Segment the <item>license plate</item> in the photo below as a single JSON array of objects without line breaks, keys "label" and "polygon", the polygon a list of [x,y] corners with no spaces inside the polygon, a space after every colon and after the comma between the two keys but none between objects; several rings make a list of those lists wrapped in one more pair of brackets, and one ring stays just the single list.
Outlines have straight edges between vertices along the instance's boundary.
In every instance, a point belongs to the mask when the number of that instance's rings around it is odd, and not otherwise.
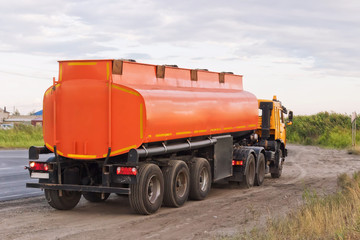
[{"label": "license plate", "polygon": [[43,179],[49,179],[49,173],[48,173],[32,172],[31,173],[30,177],[32,178]]}]

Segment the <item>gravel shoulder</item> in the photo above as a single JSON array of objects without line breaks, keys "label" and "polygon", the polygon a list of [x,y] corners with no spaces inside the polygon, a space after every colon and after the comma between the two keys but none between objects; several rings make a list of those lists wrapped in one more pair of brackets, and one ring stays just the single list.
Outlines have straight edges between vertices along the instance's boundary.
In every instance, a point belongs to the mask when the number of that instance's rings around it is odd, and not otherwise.
[{"label": "gravel shoulder", "polygon": [[322,194],[326,194],[336,191],[336,184],[337,176],[342,173],[351,174],[360,169],[360,156],[350,155],[345,151],[326,149],[309,146],[288,145],[289,155],[285,163],[282,178],[274,179],[267,175],[263,186],[246,189],[233,184],[217,184],[213,186],[208,197],[203,201],[188,201],[182,208],[170,208],[162,207],[156,214],[148,216],[137,215],[132,212],[127,197],[112,195],[105,203],[90,203],[82,199],[77,207],[70,211],[58,211],[51,208],[46,202],[44,196],[4,202],[0,202],[0,239],[106,239],[209,239],[250,230],[254,227],[263,226],[270,217],[281,217],[297,207],[302,203],[302,194],[305,189],[313,189]]}]

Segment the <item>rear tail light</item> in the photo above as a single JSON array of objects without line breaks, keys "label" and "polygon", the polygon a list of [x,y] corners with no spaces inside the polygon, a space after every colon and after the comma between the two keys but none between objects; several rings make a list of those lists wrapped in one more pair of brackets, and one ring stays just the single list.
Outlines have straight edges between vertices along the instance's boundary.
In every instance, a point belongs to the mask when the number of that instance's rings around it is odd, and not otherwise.
[{"label": "rear tail light", "polygon": [[116,172],[117,175],[136,175],[137,173],[137,169],[134,167],[117,167]]},{"label": "rear tail light", "polygon": [[39,171],[48,171],[49,169],[49,165],[47,163],[35,162],[33,162],[33,161],[29,163],[30,169],[30,170]]},{"label": "rear tail light", "polygon": [[237,165],[238,166],[242,166],[243,165],[243,161],[239,160],[233,160],[232,163],[233,166]]}]

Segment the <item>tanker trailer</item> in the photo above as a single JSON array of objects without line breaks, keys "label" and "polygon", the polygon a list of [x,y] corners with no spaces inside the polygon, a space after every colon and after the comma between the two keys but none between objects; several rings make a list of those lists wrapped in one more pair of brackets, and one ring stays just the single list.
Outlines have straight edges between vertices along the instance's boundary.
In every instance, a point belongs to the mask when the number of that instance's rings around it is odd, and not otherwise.
[{"label": "tanker trailer", "polygon": [[[243,90],[242,76],[224,72],[220,73],[197,69],[185,69],[175,66],[143,64],[127,60],[83,60],[79,61],[59,61],[59,77],[44,94],[43,105],[43,126],[44,146],[29,148],[29,169],[30,177],[39,179],[39,183],[26,183],[27,187],[44,189],[46,200],[54,209],[65,210],[74,208],[82,197],[91,202],[103,202],[113,193],[129,195],[129,202],[134,211],[141,214],[152,214],[162,206],[181,207],[188,199],[201,200],[207,196],[212,183],[220,180],[242,182],[248,187],[262,184],[266,173],[271,172],[273,177],[280,177],[282,166],[286,153],[284,133],[279,135],[280,119],[279,114],[286,113],[286,109],[275,99],[270,101],[259,100],[252,94]],[[37,161],[39,154],[54,153],[46,162]],[[259,117],[259,107],[264,114]]]}]

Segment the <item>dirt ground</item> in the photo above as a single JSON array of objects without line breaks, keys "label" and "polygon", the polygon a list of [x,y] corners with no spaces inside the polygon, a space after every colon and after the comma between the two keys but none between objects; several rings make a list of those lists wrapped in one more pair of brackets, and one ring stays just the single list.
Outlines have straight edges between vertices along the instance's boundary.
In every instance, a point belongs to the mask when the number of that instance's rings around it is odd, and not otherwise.
[{"label": "dirt ground", "polygon": [[332,193],[336,190],[336,178],[341,173],[350,173],[360,170],[360,156],[350,155],[344,151],[324,149],[316,147],[290,145],[289,150],[289,156],[286,160],[282,177],[278,179],[273,179],[267,175],[263,186],[246,189],[236,185],[220,184],[213,186],[208,197],[203,201],[189,201],[179,209],[162,207],[156,214],[148,216],[137,215],[132,212],[127,197],[112,195],[105,203],[90,203],[82,199],[77,207],[70,211],[60,211],[52,209],[46,202],[44,197],[38,197],[0,203],[0,239],[141,239],[215,239],[221,236],[230,235],[250,230],[254,227],[263,226],[270,217],[281,217],[302,203],[302,195],[305,189],[313,189],[322,194]]}]

